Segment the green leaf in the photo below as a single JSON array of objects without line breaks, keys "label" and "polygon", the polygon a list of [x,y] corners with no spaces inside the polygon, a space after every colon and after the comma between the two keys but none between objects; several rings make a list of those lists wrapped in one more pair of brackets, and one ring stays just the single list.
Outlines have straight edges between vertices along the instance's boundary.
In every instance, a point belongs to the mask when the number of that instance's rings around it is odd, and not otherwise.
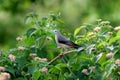
[{"label": "green leaf", "polygon": [[26,36],[28,37],[32,36],[36,30],[35,28],[31,28],[27,31]]},{"label": "green leaf", "polygon": [[102,80],[103,80],[109,77],[112,72],[112,71],[115,66],[115,64],[113,63],[109,63],[111,64],[107,64],[105,68],[105,71],[103,75]]},{"label": "green leaf", "polygon": [[96,59],[96,63],[100,60],[103,55],[103,53],[101,53],[95,57]]},{"label": "green leaf", "polygon": [[13,67],[9,66],[6,67],[6,71],[7,71],[13,75],[15,76],[15,69]]},{"label": "green leaf", "polygon": [[66,64],[62,63],[59,63],[61,64],[57,64],[55,67],[59,70],[62,70],[62,68],[66,67]]},{"label": "green leaf", "polygon": [[100,59],[99,60],[100,65],[101,64],[106,61],[106,54],[103,53]]},{"label": "green leaf", "polygon": [[33,73],[33,80],[38,80],[40,76],[40,71],[39,70]]},{"label": "green leaf", "polygon": [[81,26],[81,27],[76,28],[74,32],[74,36],[76,36],[79,32],[81,29],[85,28],[85,26]]},{"label": "green leaf", "polygon": [[33,37],[29,37],[24,40],[24,45],[28,47],[32,46],[33,44],[34,46],[34,41],[35,41]]},{"label": "green leaf", "polygon": [[117,41],[118,40],[120,40],[120,36],[116,36],[116,37],[111,38],[109,42],[110,44]]},{"label": "green leaf", "polygon": [[84,56],[80,55],[82,56],[78,56],[78,58],[83,60],[90,61],[91,61],[92,58],[91,58]]},{"label": "green leaf", "polygon": [[95,49],[95,44],[92,44],[88,46],[86,50],[88,54],[91,54],[93,52],[91,51]]},{"label": "green leaf", "polygon": [[58,22],[62,24],[65,24],[62,20],[58,19],[57,20]]},{"label": "green leaf", "polygon": [[24,23],[27,24],[29,22],[30,18],[30,16],[26,16],[24,19]]},{"label": "green leaf", "polygon": [[117,36],[120,36],[120,31],[118,31],[117,34]]}]

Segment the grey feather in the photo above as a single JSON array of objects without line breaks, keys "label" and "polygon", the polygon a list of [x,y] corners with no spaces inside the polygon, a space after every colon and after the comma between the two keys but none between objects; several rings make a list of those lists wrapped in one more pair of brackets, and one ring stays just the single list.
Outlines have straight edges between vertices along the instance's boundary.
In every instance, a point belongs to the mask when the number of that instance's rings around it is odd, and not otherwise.
[{"label": "grey feather", "polygon": [[67,38],[61,34],[58,30],[54,30],[55,35],[55,39],[58,46],[61,44],[63,44],[69,47],[77,48],[81,47],[80,46],[76,44],[71,41],[69,41],[71,40]]}]

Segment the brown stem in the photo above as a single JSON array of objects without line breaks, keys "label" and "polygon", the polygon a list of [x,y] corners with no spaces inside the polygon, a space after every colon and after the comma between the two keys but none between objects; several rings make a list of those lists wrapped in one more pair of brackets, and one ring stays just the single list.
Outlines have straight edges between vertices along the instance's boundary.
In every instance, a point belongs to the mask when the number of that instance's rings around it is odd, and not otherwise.
[{"label": "brown stem", "polygon": [[49,62],[48,65],[52,63],[57,60],[57,59],[62,57],[67,54],[69,54],[73,52],[79,52],[79,50],[70,50],[72,51],[63,52],[61,53]]}]

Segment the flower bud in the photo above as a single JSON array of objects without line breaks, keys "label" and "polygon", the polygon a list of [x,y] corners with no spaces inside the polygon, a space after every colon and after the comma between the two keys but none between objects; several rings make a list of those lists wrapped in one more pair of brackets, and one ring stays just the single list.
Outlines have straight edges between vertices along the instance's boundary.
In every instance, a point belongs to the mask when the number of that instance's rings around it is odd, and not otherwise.
[{"label": "flower bud", "polygon": [[45,67],[44,66],[41,70],[42,73],[47,73],[48,71],[49,70]]},{"label": "flower bud", "polygon": [[109,36],[110,35],[114,34],[112,32],[108,32]]},{"label": "flower bud", "polygon": [[30,53],[30,55],[28,56],[35,57],[38,55],[36,53]]},{"label": "flower bud", "polygon": [[96,35],[92,32],[91,32],[87,35],[91,37],[95,36]]},{"label": "flower bud", "polygon": [[5,72],[3,73],[0,74],[0,75],[4,77],[6,79],[4,80],[9,79],[10,79],[10,74]]},{"label": "flower bud", "polygon": [[110,24],[108,27],[109,28],[113,28]]},{"label": "flower bud", "polygon": [[116,65],[119,66],[120,66],[120,59],[117,59],[115,62]]},{"label": "flower bud", "polygon": [[8,57],[11,61],[15,61],[16,60],[16,56],[15,56],[11,54],[10,53]]},{"label": "flower bud", "polygon": [[1,75],[0,76],[0,80],[6,80],[6,77],[5,77]]},{"label": "flower bud", "polygon": [[40,60],[38,61],[42,62],[46,62],[47,60],[47,58],[40,58]]},{"label": "flower bud", "polygon": [[110,24],[110,22],[108,21],[102,21],[101,24]]},{"label": "flower bud", "polygon": [[116,27],[113,29],[117,31],[120,30],[120,26]]},{"label": "flower bud", "polygon": [[97,31],[101,30],[101,27],[96,27],[95,26],[94,31],[98,32]]},{"label": "flower bud", "polygon": [[24,39],[20,37],[17,37],[16,40],[18,41],[22,41]]},{"label": "flower bud", "polygon": [[88,70],[87,69],[83,69],[82,72],[82,73],[87,75],[88,74]]},{"label": "flower bud", "polygon": [[5,67],[0,66],[0,71],[5,71]]},{"label": "flower bud", "polygon": [[88,68],[92,71],[95,70],[95,66],[91,66]]},{"label": "flower bud", "polygon": [[34,60],[39,61],[41,59],[39,57],[35,57]]},{"label": "flower bud", "polygon": [[114,56],[114,54],[113,53],[110,53],[106,54],[106,57],[109,58],[113,58]]},{"label": "flower bud", "polygon": [[33,59],[41,62],[46,62],[47,60],[47,58],[42,58],[36,57]]},{"label": "flower bud", "polygon": [[116,72],[120,75],[120,71]]},{"label": "flower bud", "polygon": [[52,40],[52,38],[48,36],[45,38],[48,40]]},{"label": "flower bud", "polygon": [[102,21],[102,19],[98,19],[95,21],[100,22]]},{"label": "flower bud", "polygon": [[19,50],[23,50],[26,49],[22,46],[19,46],[18,49]]}]

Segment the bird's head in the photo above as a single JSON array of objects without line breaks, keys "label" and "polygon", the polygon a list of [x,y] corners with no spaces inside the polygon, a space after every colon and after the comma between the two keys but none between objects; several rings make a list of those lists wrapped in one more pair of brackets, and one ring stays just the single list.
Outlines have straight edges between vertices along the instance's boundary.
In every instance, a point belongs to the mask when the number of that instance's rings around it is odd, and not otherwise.
[{"label": "bird's head", "polygon": [[61,33],[57,30],[53,30],[53,33],[58,34],[59,34]]}]

